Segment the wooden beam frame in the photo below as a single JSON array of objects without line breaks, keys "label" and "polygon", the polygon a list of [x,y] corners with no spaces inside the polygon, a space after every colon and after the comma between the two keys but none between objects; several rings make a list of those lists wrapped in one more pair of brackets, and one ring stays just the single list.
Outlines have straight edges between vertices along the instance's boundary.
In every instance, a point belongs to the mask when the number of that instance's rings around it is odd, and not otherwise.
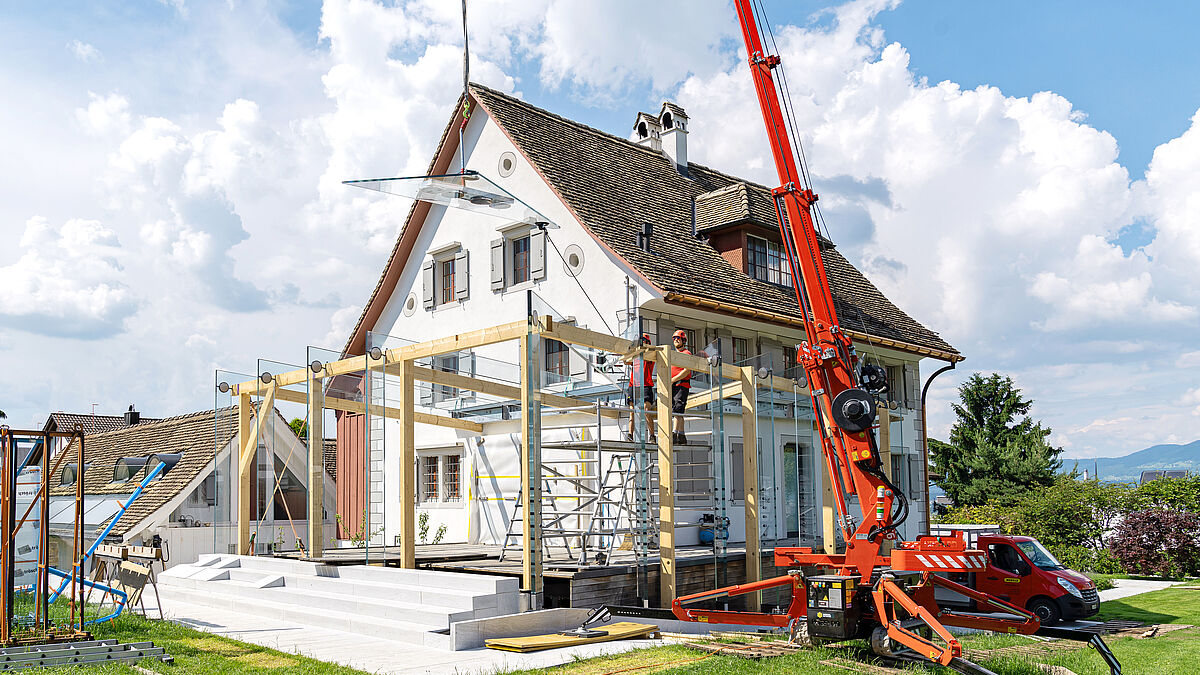
[{"label": "wooden beam frame", "polygon": [[[478,433],[482,433],[483,425],[472,421],[428,413],[414,412],[413,416],[416,423],[450,428]],[[328,396],[322,396],[324,407],[328,409],[362,414],[367,412],[367,405],[363,402]],[[391,419],[404,419],[404,414],[401,408],[371,404],[369,413]],[[301,403],[305,403],[309,400],[306,393],[291,390],[280,389],[275,393],[278,400]]]},{"label": "wooden beam frame", "polygon": [[[759,485],[757,437],[757,403],[755,395],[743,395],[741,399],[743,451],[743,484],[745,512],[746,548],[746,584],[761,580],[762,557],[760,547],[759,498]],[[755,368],[747,366],[740,368],[740,384],[743,392],[755,392]],[[762,595],[759,591],[747,595],[750,611],[758,611],[762,601]]]},{"label": "wooden beam frame", "polygon": [[399,451],[401,468],[398,481],[400,505],[400,567],[410,569],[416,569],[415,543],[416,535],[416,494],[415,425],[416,424],[414,366],[412,361],[402,361],[399,365],[398,378],[400,382],[399,404],[400,436]]},{"label": "wooden beam frame", "polygon": [[273,384],[267,388],[261,404],[256,412],[249,394],[239,394],[239,437],[240,449],[238,463],[238,506],[239,512],[237,553],[245,555],[254,553],[250,551],[251,489],[252,471],[256,457],[259,438],[262,436],[266,419],[273,415],[275,398],[277,387]]},{"label": "wooden beam frame", "polygon": [[660,607],[669,607],[678,594],[675,542],[674,486],[672,420],[672,387],[670,371],[675,356],[686,356],[667,348],[654,349],[655,360],[657,451],[659,478],[659,493]]}]

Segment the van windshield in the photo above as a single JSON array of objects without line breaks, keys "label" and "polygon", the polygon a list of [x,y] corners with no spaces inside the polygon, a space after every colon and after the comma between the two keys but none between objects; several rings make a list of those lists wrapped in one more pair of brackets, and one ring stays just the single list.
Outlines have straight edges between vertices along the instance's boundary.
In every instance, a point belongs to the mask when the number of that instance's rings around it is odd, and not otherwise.
[{"label": "van windshield", "polygon": [[1036,540],[1020,541],[1015,542],[1020,549],[1030,560],[1037,567],[1044,570],[1060,570],[1065,568],[1047,549]]}]

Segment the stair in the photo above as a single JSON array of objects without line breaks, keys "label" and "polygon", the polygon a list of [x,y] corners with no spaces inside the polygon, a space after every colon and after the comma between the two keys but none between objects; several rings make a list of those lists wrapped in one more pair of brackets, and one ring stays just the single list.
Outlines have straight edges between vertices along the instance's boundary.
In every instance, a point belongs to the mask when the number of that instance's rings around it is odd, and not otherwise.
[{"label": "stair", "polygon": [[358,566],[338,566],[266,557],[227,555],[203,555],[196,564],[175,566],[160,575],[157,583],[167,599],[354,633],[450,650],[450,623],[517,613],[519,609],[518,581],[514,578],[437,571]]}]

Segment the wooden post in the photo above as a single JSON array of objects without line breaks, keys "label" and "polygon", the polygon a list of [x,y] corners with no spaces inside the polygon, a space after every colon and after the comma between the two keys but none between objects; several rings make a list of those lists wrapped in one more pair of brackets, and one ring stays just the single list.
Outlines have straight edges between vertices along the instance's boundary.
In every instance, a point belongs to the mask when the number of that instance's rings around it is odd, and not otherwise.
[{"label": "wooden post", "polygon": [[672,415],[671,348],[656,349],[655,356],[657,458],[659,478],[660,607],[669,607],[677,596],[676,561],[674,535],[674,501]]},{"label": "wooden post", "polygon": [[[761,579],[761,564],[759,508],[759,479],[757,439],[757,412],[755,370],[751,365],[740,368],[743,451],[743,486],[745,510],[746,550],[746,583],[750,583]],[[749,611],[759,611],[762,599],[761,591],[746,595]]]},{"label": "wooden post", "polygon": [[323,555],[324,491],[324,435],[323,431],[324,403],[323,378],[310,372],[308,383],[308,419],[307,436],[309,469],[307,517],[308,527],[308,545],[307,552],[309,557],[319,557]]},{"label": "wooden post", "polygon": [[536,334],[528,333],[520,336],[521,364],[521,410],[522,420],[521,485],[523,530],[522,541],[522,579],[523,589],[529,596],[531,610],[541,609],[543,588],[541,514],[542,505],[540,435],[540,367],[538,343],[539,339]]},{"label": "wooden post", "polygon": [[[237,532],[235,553],[244,555],[248,552],[250,537],[251,507],[250,499],[251,489],[251,471],[243,460],[247,452],[253,453],[257,448],[257,438],[251,439],[254,427],[251,394],[238,394],[238,452],[236,464],[238,468],[237,491]],[[253,447],[248,449],[246,445],[251,440],[255,441]]]},{"label": "wooden post", "polygon": [[399,525],[400,547],[400,567],[410,569],[416,569],[415,543],[416,535],[416,488],[415,437],[414,433],[415,419],[414,363],[411,359],[398,363],[399,395],[397,399],[400,412],[399,429],[399,451],[400,467],[398,485],[398,490],[400,501],[400,521]]}]

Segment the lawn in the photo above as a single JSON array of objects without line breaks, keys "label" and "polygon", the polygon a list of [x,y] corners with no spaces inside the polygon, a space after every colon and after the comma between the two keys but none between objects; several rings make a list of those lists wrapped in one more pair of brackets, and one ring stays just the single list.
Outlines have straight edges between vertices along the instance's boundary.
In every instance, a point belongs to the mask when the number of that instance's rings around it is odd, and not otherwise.
[{"label": "lawn", "polygon": [[[785,656],[755,661],[724,655],[710,656],[679,645],[657,647],[576,662],[554,668],[517,672],[530,675],[608,675],[620,672],[626,675],[653,673],[688,675],[695,673],[738,675],[746,674],[813,675],[837,672],[818,662],[836,656],[869,659],[870,655],[865,643],[846,649],[820,648]],[[1189,628],[1149,639],[1123,638],[1106,640],[1127,673],[1152,673],[1156,675],[1190,675],[1197,672],[1200,661],[1200,628]],[[1171,588],[1102,604],[1101,619],[1122,618],[1154,623],[1182,623],[1200,626],[1200,589]],[[1108,675],[1109,671],[1100,656],[1088,647],[1073,651],[1050,654],[1038,660],[1044,663],[1066,667],[1079,675]],[[1013,656],[979,661],[1000,675],[1043,675],[1030,661]],[[1025,637],[996,635],[969,635],[960,638],[966,649],[991,649],[1016,644],[1034,644]],[[913,667],[912,673],[952,674],[948,668]]]},{"label": "lawn", "polygon": [[[92,627],[95,639],[113,638],[123,642],[153,641],[156,646],[162,646],[176,661],[172,664],[164,664],[155,659],[144,659],[137,665],[143,669],[181,675],[230,673],[259,673],[274,672],[319,675],[348,675],[362,673],[358,670],[202,632],[173,622],[149,620],[127,613],[114,622]],[[126,673],[137,675],[137,671],[124,663],[88,667],[87,673]],[[35,672],[79,675],[82,671],[76,667],[42,669]]]}]

